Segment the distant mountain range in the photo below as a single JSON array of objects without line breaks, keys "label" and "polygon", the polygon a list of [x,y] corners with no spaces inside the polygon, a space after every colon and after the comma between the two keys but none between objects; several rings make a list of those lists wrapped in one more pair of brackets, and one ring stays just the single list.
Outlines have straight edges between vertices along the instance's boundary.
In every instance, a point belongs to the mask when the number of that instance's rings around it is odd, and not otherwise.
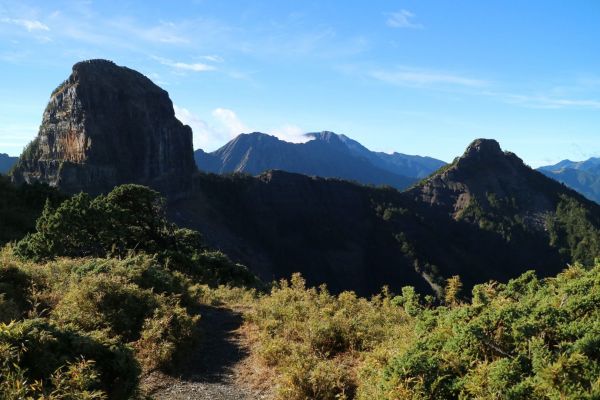
[{"label": "distant mountain range", "polygon": [[[13,183],[45,182],[67,193],[104,193],[121,183],[137,183],[156,188],[167,197],[167,214],[174,223],[200,231],[207,246],[217,248],[250,268],[265,281],[289,277],[292,272],[301,272],[311,286],[326,283],[333,292],[350,289],[364,295],[378,293],[384,284],[397,293],[403,285],[413,286],[422,293],[441,293],[446,279],[459,274],[467,294],[473,285],[491,280],[505,281],[533,268],[539,276],[553,275],[575,260],[591,265],[600,252],[600,206],[561,184],[526,166],[515,154],[503,151],[495,140],[476,139],[461,156],[415,184],[411,183],[444,164],[438,160],[372,152],[347,137],[327,132],[311,134],[313,139],[304,144],[291,144],[261,133],[242,135],[214,153],[195,152],[202,170],[222,172],[241,171],[249,174],[199,173],[193,160],[192,130],[176,119],[169,95],[141,74],[102,59],[76,64],[70,77],[51,94],[37,137],[23,152],[11,175]],[[339,179],[305,176],[309,174],[342,178],[361,182],[411,188],[403,192],[390,188],[359,185]],[[23,225],[7,213],[0,226]]]},{"label": "distant mountain range", "polygon": [[0,153],[0,174],[7,174],[8,172],[18,160],[18,157],[10,157],[8,154]]},{"label": "distant mountain range", "polygon": [[195,151],[195,160],[199,169],[206,172],[220,173],[243,172],[253,175],[257,175],[268,170],[281,170],[315,176],[346,179],[364,184],[389,185],[399,189],[404,189],[443,166],[445,162],[429,157],[414,156],[397,153],[389,154],[371,151],[356,141],[345,136],[326,131],[306,134],[311,140],[305,143],[297,144],[283,141],[274,136],[258,132],[247,134],[241,134],[216,151],[209,153],[199,150]]},{"label": "distant mountain range", "polygon": [[577,162],[568,160],[564,160],[554,165],[546,166],[538,168],[538,170],[548,176],[561,182],[584,195],[584,196],[600,204],[600,158],[591,158],[585,161]]}]

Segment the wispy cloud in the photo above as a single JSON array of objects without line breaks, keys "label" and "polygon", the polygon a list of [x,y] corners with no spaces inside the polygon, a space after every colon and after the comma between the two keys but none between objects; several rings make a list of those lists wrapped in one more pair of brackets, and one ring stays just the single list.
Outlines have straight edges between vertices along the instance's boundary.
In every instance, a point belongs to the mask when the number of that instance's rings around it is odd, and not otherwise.
[{"label": "wispy cloud", "polygon": [[122,17],[114,20],[106,21],[108,25],[119,31],[127,33],[140,39],[149,42],[160,44],[180,45],[192,42],[184,32],[187,29],[183,25],[172,22],[161,21],[156,24],[148,26],[139,25],[136,21],[128,17]]},{"label": "wispy cloud", "polygon": [[220,63],[224,62],[224,59],[221,57],[217,55],[207,55],[199,57],[207,61],[218,63]]},{"label": "wispy cloud", "polygon": [[160,57],[155,57],[155,56],[151,58],[153,58],[162,64],[179,70],[197,72],[203,72],[216,70],[216,67],[205,63],[188,63],[176,61]]},{"label": "wispy cloud", "polygon": [[508,93],[488,91],[485,91],[481,94],[498,99],[506,103],[518,105],[531,108],[548,109],[578,108],[595,109],[600,109],[600,100],[592,99],[586,99],[562,97],[558,97],[546,95],[535,95]]},{"label": "wispy cloud", "polygon": [[186,70],[197,72],[201,72],[215,70],[215,67],[207,64],[201,63],[190,63],[176,62],[172,62],[174,63],[167,64],[165,64],[173,67],[177,69]]},{"label": "wispy cloud", "polygon": [[386,22],[387,26],[394,28],[422,29],[423,25],[419,23],[414,22],[416,15],[408,10],[403,9],[399,11],[386,14],[388,18],[387,18]]},{"label": "wispy cloud", "polygon": [[20,26],[24,28],[29,32],[38,31],[48,31],[51,29],[46,25],[38,20],[20,19],[6,18],[2,18],[0,21],[4,23],[16,25]]},{"label": "wispy cloud", "polygon": [[406,67],[401,67],[396,69],[386,70],[374,70],[369,73],[369,76],[378,80],[391,84],[399,86],[424,86],[449,85],[471,87],[482,87],[488,85],[485,80],[478,79],[455,74],[441,71],[425,70]]}]

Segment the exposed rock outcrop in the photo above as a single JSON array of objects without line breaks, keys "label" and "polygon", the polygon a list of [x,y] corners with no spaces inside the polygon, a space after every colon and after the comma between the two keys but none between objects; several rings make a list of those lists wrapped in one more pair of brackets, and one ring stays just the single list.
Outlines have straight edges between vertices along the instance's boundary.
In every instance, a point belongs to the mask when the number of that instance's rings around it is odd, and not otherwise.
[{"label": "exposed rock outcrop", "polygon": [[166,92],[140,73],[105,60],[91,60],[75,64],[69,78],[54,90],[44,113],[38,136],[24,151],[12,175],[15,182],[45,182],[69,193],[84,191],[94,194],[109,191],[116,185],[126,183],[138,183],[148,185],[168,195],[180,194],[188,190],[192,176],[196,169],[193,157],[192,131],[175,118],[172,102]]}]

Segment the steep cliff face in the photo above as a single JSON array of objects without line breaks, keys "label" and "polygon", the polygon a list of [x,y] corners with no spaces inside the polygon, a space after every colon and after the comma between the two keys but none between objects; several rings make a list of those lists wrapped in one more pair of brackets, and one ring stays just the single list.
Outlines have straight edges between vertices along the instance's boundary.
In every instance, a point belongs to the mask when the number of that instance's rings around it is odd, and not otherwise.
[{"label": "steep cliff face", "polygon": [[167,93],[140,73],[105,60],[91,60],[75,64],[69,78],[54,90],[44,113],[38,136],[24,151],[13,173],[13,181],[18,182],[44,182],[70,193],[81,191],[92,193],[106,192],[116,185],[124,183],[138,183],[148,185],[168,194],[183,193],[189,188],[191,177],[196,169],[193,157],[192,131],[175,118],[172,103]]}]

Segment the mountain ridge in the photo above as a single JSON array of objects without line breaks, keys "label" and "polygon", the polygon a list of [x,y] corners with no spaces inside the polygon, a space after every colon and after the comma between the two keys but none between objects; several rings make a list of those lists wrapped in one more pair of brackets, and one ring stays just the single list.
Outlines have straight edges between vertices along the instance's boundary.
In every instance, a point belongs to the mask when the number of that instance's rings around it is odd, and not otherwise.
[{"label": "mountain ridge", "polygon": [[[37,140],[23,155],[12,178],[18,183],[28,179],[53,184],[60,189],[99,192],[119,183],[139,183],[166,189],[169,217],[179,225],[201,231],[208,245],[217,248],[246,265],[266,281],[288,277],[292,272],[302,272],[311,286],[325,283],[335,292],[351,289],[362,295],[377,293],[384,284],[396,291],[409,284],[423,293],[440,293],[447,278],[460,274],[466,289],[487,280],[505,281],[533,268],[542,276],[554,275],[570,262],[579,261],[590,264],[600,251],[600,206],[527,166],[513,153],[503,151],[496,140],[475,139],[462,155],[402,193],[394,188],[363,185],[336,178],[326,178],[276,170],[259,171],[265,168],[252,153],[267,148],[280,162],[294,161],[297,148],[307,149],[319,167],[356,174],[356,165],[378,171],[381,182],[389,184],[391,173],[352,153],[344,141],[360,153],[358,143],[329,131],[299,147],[281,146],[280,139],[260,133],[241,135],[221,152],[220,164],[241,165],[258,176],[243,174],[216,175],[195,170],[190,129],[176,120],[168,94],[135,74],[138,90],[123,94],[111,79],[113,73],[130,77],[131,71],[103,61],[99,70],[79,69],[91,83],[88,91],[78,92],[77,80],[70,78],[52,94]],[[113,180],[103,167],[130,173]],[[161,130],[147,126],[149,117],[156,118]],[[96,135],[89,134],[88,127],[107,127]],[[128,170],[123,158],[141,164]],[[113,145],[124,136],[130,139],[117,149]],[[122,109],[135,118],[117,119]],[[251,141],[250,147],[238,146],[239,141]],[[73,117],[82,119],[81,125],[73,125]],[[72,126],[83,128],[70,136]],[[65,176],[64,169],[78,172]],[[108,179],[94,180],[95,174]]]},{"label": "mountain ridge", "polygon": [[239,135],[219,149],[211,153],[207,153],[202,150],[196,150],[195,158],[198,168],[207,172],[220,173],[243,172],[256,175],[268,170],[276,169],[316,176],[340,178],[356,181],[360,183],[380,185],[385,184],[401,189],[408,187],[419,178],[432,172],[444,163],[441,161],[426,157],[409,156],[398,153],[391,155],[373,152],[367,149],[359,143],[343,135],[327,131],[306,134],[305,136],[313,139],[305,143],[297,144],[283,141],[274,136],[258,132]]},{"label": "mountain ridge", "polygon": [[593,157],[587,160],[575,162],[570,160],[564,160],[556,164],[538,168],[538,170],[547,176],[558,181],[579,192],[589,199],[594,201],[600,204],[600,158]]}]

